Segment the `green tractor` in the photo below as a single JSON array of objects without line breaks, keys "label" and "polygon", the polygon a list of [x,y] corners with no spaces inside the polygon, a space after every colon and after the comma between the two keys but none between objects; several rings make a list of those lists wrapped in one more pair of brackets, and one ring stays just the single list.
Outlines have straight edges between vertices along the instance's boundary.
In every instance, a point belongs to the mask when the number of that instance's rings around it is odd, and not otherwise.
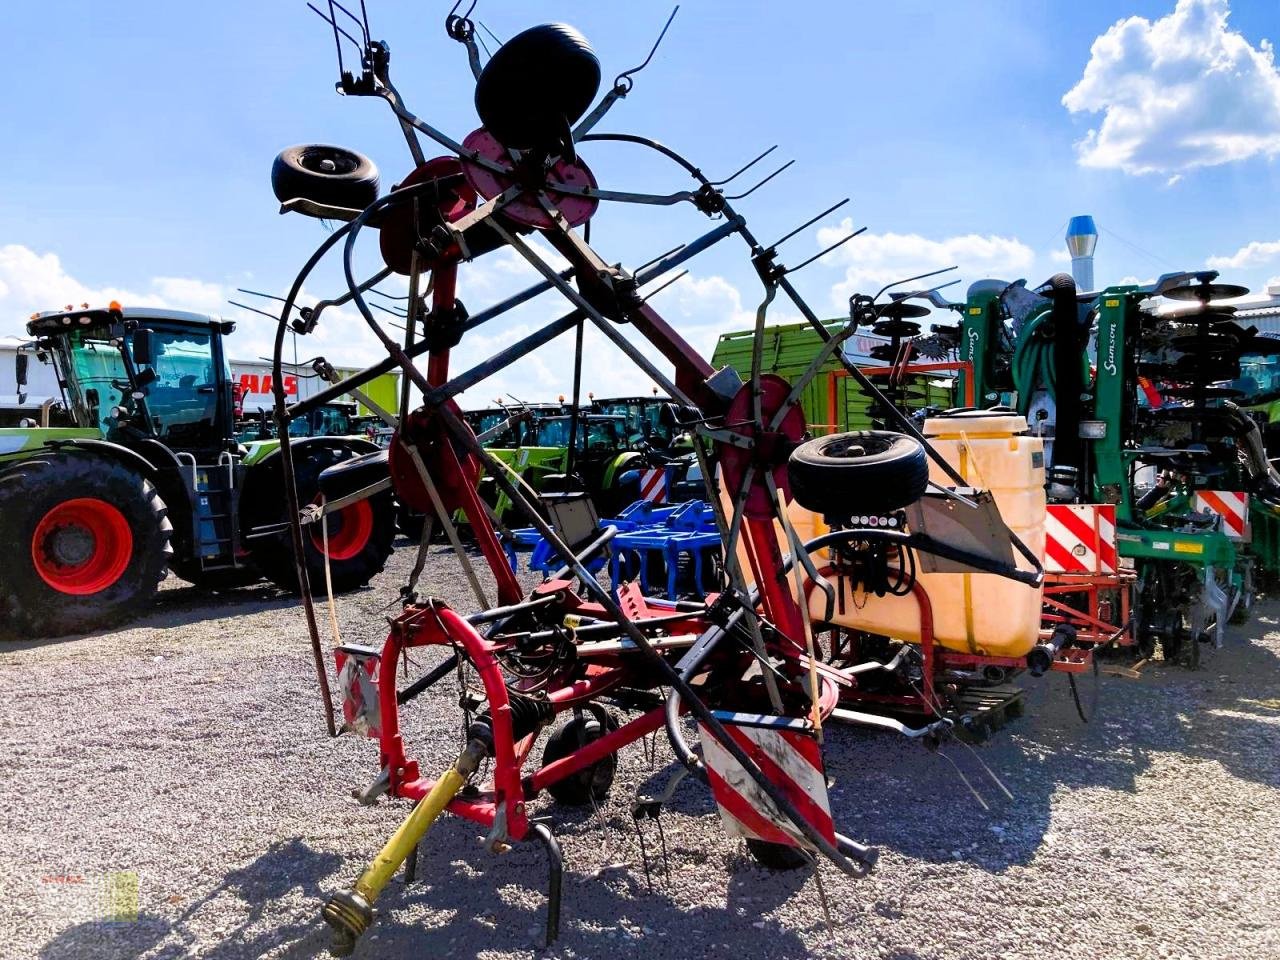
[{"label": "green tractor", "polygon": [[[264,577],[291,591],[299,586],[287,515],[278,440],[241,444],[234,434],[234,392],[222,339],[235,325],[201,315],[154,309],[124,309],[114,303],[107,309],[68,310],[35,315],[27,325],[38,359],[53,365],[62,391],[63,416],[70,426],[0,428],[0,541],[14,552],[0,570],[0,608],[13,630],[32,637],[88,631],[134,617],[143,611],[169,568],[193,584],[216,588],[245,584]],[[390,491],[381,491],[329,514],[304,530],[304,559],[311,583],[325,583],[326,558],[335,591],[363,586],[385,566],[394,534],[394,505]],[[319,502],[320,474],[328,468],[378,448],[358,437],[312,437],[292,442],[301,503]],[[29,355],[23,352],[16,364],[20,393],[25,385]]]}]

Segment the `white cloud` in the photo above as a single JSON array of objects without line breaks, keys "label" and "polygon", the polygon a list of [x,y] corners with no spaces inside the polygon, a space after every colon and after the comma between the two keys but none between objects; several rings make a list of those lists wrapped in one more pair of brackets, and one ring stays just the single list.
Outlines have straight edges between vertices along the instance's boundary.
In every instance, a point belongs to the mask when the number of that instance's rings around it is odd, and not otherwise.
[{"label": "white cloud", "polygon": [[[271,356],[276,326],[272,320],[228,305],[228,297],[273,311],[279,305],[238,294],[232,285],[191,277],[155,277],[134,288],[94,287],[82,282],[52,253],[40,253],[17,244],[0,246],[0,336],[25,336],[25,321],[31,313],[86,302],[99,307],[115,299],[129,306],[154,306],[208,313],[237,321],[237,328],[227,343],[232,358],[248,360]],[[747,327],[754,323],[755,303],[744,304],[739,289],[722,277],[689,275],[658,294],[653,301],[698,354],[710,359],[718,334]],[[459,398],[463,406],[488,406],[496,396],[512,395],[530,401],[549,400],[572,391],[573,339],[572,331],[512,364]],[[470,368],[571,309],[567,300],[550,291],[470,332],[451,354],[451,370],[456,374]],[[361,367],[381,360],[385,353],[354,306],[327,308],[313,334],[297,338],[297,355],[301,361],[321,354],[338,367]],[[598,396],[649,393],[656,384],[588,321],[584,338],[582,393],[594,392]],[[538,275],[512,250],[502,250],[463,267],[458,292],[473,313],[531,284]],[[667,377],[673,369],[626,324],[614,327],[640,346]],[[779,308],[769,311],[770,323],[793,322],[798,318]],[[407,284],[399,276],[383,285],[385,289],[407,291]],[[314,292],[304,288],[298,302],[306,305],[319,299]],[[558,270],[565,265],[551,250],[541,250]],[[383,324],[396,323],[394,318],[374,311]],[[293,342],[286,341],[285,360],[293,358]],[[387,326],[387,332],[399,339],[402,331]]]},{"label": "white cloud", "polygon": [[1047,256],[1050,261],[1054,263],[1063,264],[1069,263],[1071,259],[1070,254],[1065,250],[1055,248],[1049,252]]},{"label": "white cloud", "polygon": [[1275,241],[1253,241],[1238,249],[1234,254],[1223,256],[1212,256],[1207,261],[1207,266],[1214,269],[1239,269],[1253,267],[1265,264],[1280,257],[1280,240]]},{"label": "white cloud", "polygon": [[[916,234],[864,233],[832,253],[832,262],[845,264],[845,278],[832,288],[832,304],[843,313],[853,293],[873,294],[886,284],[935,269],[958,265],[959,271],[920,281],[924,286],[961,278],[960,294],[951,293],[952,299],[963,296],[964,282],[991,276],[1005,277],[1011,280],[1021,278],[1034,266],[1036,258],[1032,249],[1016,238],[993,235],[968,234],[936,240]],[[853,224],[847,217],[839,226],[821,228],[817,234],[817,243],[824,247],[849,234]]]},{"label": "white cloud", "polygon": [[1260,156],[1280,155],[1280,72],[1275,67],[1273,46],[1265,39],[1255,48],[1239,33],[1228,29],[1229,0],[1179,0],[1173,12],[1154,21],[1135,16],[1119,21],[1093,42],[1091,57],[1076,85],[1061,98],[1070,113],[1102,113],[1102,122],[1077,144],[1079,162],[1087,167],[1119,169],[1131,174],[1172,173]]}]

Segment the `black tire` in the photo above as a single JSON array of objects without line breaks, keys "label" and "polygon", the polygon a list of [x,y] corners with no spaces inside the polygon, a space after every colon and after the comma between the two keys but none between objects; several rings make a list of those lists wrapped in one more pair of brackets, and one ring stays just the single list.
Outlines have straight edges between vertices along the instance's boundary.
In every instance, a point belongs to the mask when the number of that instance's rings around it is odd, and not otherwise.
[{"label": "black tire", "polygon": [[517,34],[494,53],[477,80],[474,105],[485,128],[504,146],[519,150],[537,149],[555,153],[562,146],[568,129],[586,112],[598,91],[601,77],[599,61],[587,40],[574,28],[565,24],[543,24]]},{"label": "black tire", "polygon": [[814,861],[798,848],[793,846],[756,839],[748,838],[746,844],[749,854],[756,863],[769,870],[786,871],[798,869],[809,865]]},{"label": "black tire", "polygon": [[[609,755],[575,774],[549,785],[547,790],[557,802],[567,806],[582,807],[603,802],[607,797],[616,773],[617,753]],[[605,708],[592,706],[590,714],[572,718],[551,736],[544,750],[542,761],[544,766],[569,755],[619,727],[616,720]]]},{"label": "black tire", "polygon": [[[385,491],[354,504],[329,519],[330,550],[334,555],[329,564],[335,593],[343,593],[366,586],[384,567],[391,554],[396,530],[396,505],[391,491]],[[291,530],[285,529],[276,534],[252,541],[252,560],[265,577],[285,589],[295,593],[299,591]],[[295,464],[295,479],[300,506],[316,502],[319,489],[318,477],[322,470],[351,457],[351,452],[335,446],[320,446],[298,452]],[[303,528],[304,557],[312,593],[323,594],[325,590],[325,561],[320,524],[316,523]],[[367,527],[367,535],[351,545],[351,553],[338,549],[335,544],[342,536],[348,510],[361,518],[361,527]],[[280,499],[280,519],[286,519],[287,500],[282,489],[277,492]]]},{"label": "black tire", "polygon": [[400,533],[414,543],[420,542],[425,529],[427,514],[416,512],[405,504],[398,502],[396,510],[396,525]]},{"label": "black tire", "polygon": [[915,502],[925,493],[928,481],[928,460],[922,443],[908,436],[886,431],[858,431],[819,438],[803,443],[792,452],[788,466],[792,496],[802,507],[832,518],[845,518],[855,511],[860,514],[890,512]]},{"label": "black tire", "polygon": [[298,198],[305,198],[320,204],[362,210],[377,199],[379,187],[378,170],[370,159],[358,153],[340,147],[318,144],[303,144],[284,149],[273,162],[271,177],[272,187],[276,197],[281,203]]},{"label": "black tire", "polygon": [[181,579],[201,589],[217,592],[239,588],[260,582],[263,578],[260,572],[252,565],[235,568],[200,570],[198,563],[179,561],[171,563],[171,569]]},{"label": "black tire", "polygon": [[0,607],[12,628],[22,636],[55,636],[90,631],[131,619],[145,611],[169,565],[172,532],[165,505],[154,486],[142,475],[119,462],[94,455],[49,452],[14,465],[0,474],[0,541],[10,552],[0,569]]}]

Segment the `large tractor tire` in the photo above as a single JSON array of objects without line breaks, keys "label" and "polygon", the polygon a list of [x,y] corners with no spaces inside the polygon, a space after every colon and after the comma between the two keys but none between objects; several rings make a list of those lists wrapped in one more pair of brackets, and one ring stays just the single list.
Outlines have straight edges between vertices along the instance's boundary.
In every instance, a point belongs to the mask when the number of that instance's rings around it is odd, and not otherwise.
[{"label": "large tractor tire", "polygon": [[92,455],[49,452],[21,462],[0,473],[0,541],[8,552],[0,570],[0,607],[14,631],[27,636],[55,636],[90,631],[133,618],[146,609],[166,573],[170,557],[172,529],[165,505],[154,487],[143,475],[116,461]]},{"label": "large tractor tire", "polygon": [[[366,586],[384,567],[392,552],[392,545],[396,532],[396,506],[391,490],[386,490],[372,497],[356,502],[328,518],[329,565],[334,593],[348,592]],[[252,561],[267,579],[292,592],[299,591],[291,531],[286,528],[273,536],[255,539],[252,548]],[[299,503],[303,505],[320,502],[319,477],[323,470],[347,459],[351,455],[339,447],[322,446],[297,451],[295,465],[295,477]],[[324,534],[320,523],[303,527],[304,556],[311,590],[319,595],[325,591],[325,571]],[[277,491],[281,502],[279,517],[285,519],[285,494],[282,488]]]},{"label": "large tractor tire", "polygon": [[184,562],[173,562],[172,571],[181,579],[201,589],[216,592],[220,592],[245,587],[259,582],[263,579],[261,573],[252,565],[235,568],[225,568],[206,570],[200,569],[198,561],[191,560]]}]

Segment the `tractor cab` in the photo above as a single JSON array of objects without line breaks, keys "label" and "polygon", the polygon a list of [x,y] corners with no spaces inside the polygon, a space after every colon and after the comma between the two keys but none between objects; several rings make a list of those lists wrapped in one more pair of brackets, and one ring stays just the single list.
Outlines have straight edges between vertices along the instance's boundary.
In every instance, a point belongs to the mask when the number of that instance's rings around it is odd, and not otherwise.
[{"label": "tractor cab", "polygon": [[634,442],[641,440],[654,447],[666,449],[674,444],[677,432],[671,418],[664,415],[664,411],[672,402],[669,397],[655,396],[605,399],[592,398],[591,413],[624,417],[628,438]]},{"label": "tractor cab", "polygon": [[176,452],[189,453],[198,460],[219,455],[235,446],[233,429],[234,405],[229,367],[223,349],[222,336],[234,329],[234,324],[195,314],[140,308],[126,311],[118,309],[41,313],[28,322],[28,332],[37,338],[38,355],[54,365],[74,426],[98,430],[103,438],[129,447],[144,439],[156,440]]}]

